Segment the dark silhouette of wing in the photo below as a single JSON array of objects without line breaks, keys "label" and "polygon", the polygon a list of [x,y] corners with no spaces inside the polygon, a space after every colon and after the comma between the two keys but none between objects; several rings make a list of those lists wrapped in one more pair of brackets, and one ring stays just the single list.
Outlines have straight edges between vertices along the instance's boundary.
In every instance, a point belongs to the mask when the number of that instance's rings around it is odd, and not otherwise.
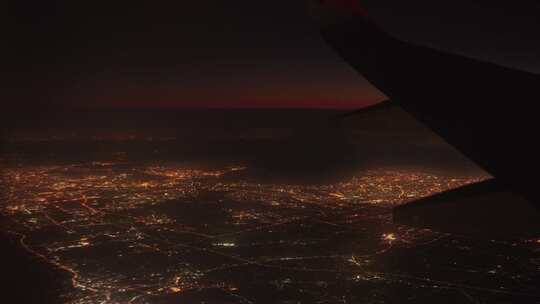
[{"label": "dark silhouette of wing", "polygon": [[393,209],[393,219],[395,223],[428,228],[441,231],[492,238],[519,238],[536,237],[540,227],[540,214],[537,208],[526,199],[510,191],[496,179],[490,179],[479,183],[472,184],[433,195],[422,199],[398,206]]},{"label": "dark silhouette of wing", "polygon": [[361,109],[349,112],[347,112],[337,116],[336,119],[339,121],[346,119],[353,116],[361,115],[366,114],[371,112],[385,109],[394,107],[396,105],[390,100],[387,100],[368,106]]},{"label": "dark silhouette of wing", "polygon": [[410,113],[471,159],[497,178],[499,184],[525,197],[538,207],[540,203],[535,175],[539,172],[538,159],[540,149],[536,146],[537,136],[536,128],[538,117],[535,104],[539,100],[540,77],[537,75],[400,41],[380,29],[360,9],[350,9],[358,4],[354,1],[318,1],[315,12],[332,12],[322,16],[322,35],[341,57],[398,105]]}]

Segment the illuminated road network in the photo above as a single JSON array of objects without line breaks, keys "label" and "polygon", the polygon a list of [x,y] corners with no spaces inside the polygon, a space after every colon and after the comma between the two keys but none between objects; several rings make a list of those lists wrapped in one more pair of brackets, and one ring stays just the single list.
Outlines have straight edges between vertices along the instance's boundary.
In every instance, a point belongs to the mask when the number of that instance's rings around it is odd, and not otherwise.
[{"label": "illuminated road network", "polygon": [[445,176],[420,169],[371,169],[348,180],[326,185],[294,185],[258,182],[242,178],[242,173],[250,169],[244,164],[232,164],[214,168],[171,162],[136,164],[115,160],[109,162],[95,161],[56,165],[43,165],[10,163],[2,172],[5,191],[1,212],[7,220],[3,227],[20,238],[20,245],[52,266],[70,274],[71,282],[62,295],[65,303],[414,303],[422,302],[455,303],[492,303],[518,299],[531,303],[540,301],[540,293],[534,283],[538,279],[540,267],[540,243],[535,240],[504,241],[494,240],[478,241],[459,236],[393,225],[390,210],[397,204],[484,179],[484,176]]}]

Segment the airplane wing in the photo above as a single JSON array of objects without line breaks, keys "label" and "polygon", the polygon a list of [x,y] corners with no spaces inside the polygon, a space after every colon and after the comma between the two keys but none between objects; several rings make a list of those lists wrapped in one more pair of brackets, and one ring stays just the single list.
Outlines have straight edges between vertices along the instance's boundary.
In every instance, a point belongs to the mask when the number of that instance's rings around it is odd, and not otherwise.
[{"label": "airplane wing", "polygon": [[508,189],[495,178],[478,183],[468,185],[395,207],[393,211],[393,218],[395,223],[411,226],[422,227],[450,233],[490,238],[517,238],[536,237],[540,227],[540,214],[535,206],[523,197]]},{"label": "airplane wing", "polygon": [[347,62],[395,103],[418,119],[496,178],[498,183],[526,198],[536,206],[540,208],[540,197],[535,176],[540,172],[538,161],[540,150],[536,144],[537,113],[535,103],[539,98],[540,76],[474,59],[452,54],[402,41],[385,32],[368,17],[356,0],[321,0],[312,5],[312,12],[318,13],[323,38]]},{"label": "airplane wing", "polygon": [[536,142],[537,113],[535,103],[539,99],[540,76],[530,73],[405,42],[400,40],[385,32],[370,19],[357,0],[319,0],[311,8],[321,26],[322,36],[339,55],[376,87],[389,97],[391,102],[346,114],[341,119],[393,105],[401,107],[491,174],[495,179],[445,192],[394,208],[394,222],[455,233],[476,234],[487,236],[521,236],[540,231],[540,197],[535,176],[540,170],[538,163],[540,151]]}]

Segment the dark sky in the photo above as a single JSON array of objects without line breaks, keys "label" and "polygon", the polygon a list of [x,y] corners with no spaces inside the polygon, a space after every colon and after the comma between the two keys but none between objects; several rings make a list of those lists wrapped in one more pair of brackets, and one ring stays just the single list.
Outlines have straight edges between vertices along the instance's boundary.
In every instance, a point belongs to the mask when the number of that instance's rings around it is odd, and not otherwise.
[{"label": "dark sky", "polygon": [[[118,3],[114,1],[19,1],[10,8],[9,53],[4,57],[8,62],[3,82],[6,86],[4,109],[34,109],[42,107],[174,107],[304,107],[357,108],[386,98],[336,56],[322,41],[315,26],[306,13],[304,0],[255,1],[251,0],[206,0],[178,1],[134,1]],[[382,27],[403,39],[519,68],[540,72],[539,12],[540,4],[533,0],[513,1],[496,8],[493,1],[470,0],[438,1],[364,0],[363,4]]]}]

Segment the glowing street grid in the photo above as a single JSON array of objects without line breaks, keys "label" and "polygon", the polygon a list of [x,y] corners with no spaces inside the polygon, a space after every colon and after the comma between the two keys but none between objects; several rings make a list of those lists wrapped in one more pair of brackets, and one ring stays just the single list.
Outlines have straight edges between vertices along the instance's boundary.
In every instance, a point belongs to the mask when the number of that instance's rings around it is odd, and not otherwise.
[{"label": "glowing street grid", "polygon": [[393,225],[390,211],[395,205],[483,179],[485,176],[441,176],[421,170],[387,169],[369,170],[349,180],[327,185],[295,185],[260,183],[238,177],[248,167],[236,164],[210,170],[177,163],[135,165],[112,161],[43,166],[35,165],[13,165],[3,168],[2,177],[5,191],[1,211],[9,220],[8,229],[19,236],[21,245],[53,266],[70,273],[73,285],[62,294],[66,303],[397,303],[425,301],[482,303],[493,300],[521,299],[532,302],[540,300],[540,293],[534,283],[538,278],[540,267],[540,244],[535,240],[504,241],[494,240],[474,240],[460,236]]}]

